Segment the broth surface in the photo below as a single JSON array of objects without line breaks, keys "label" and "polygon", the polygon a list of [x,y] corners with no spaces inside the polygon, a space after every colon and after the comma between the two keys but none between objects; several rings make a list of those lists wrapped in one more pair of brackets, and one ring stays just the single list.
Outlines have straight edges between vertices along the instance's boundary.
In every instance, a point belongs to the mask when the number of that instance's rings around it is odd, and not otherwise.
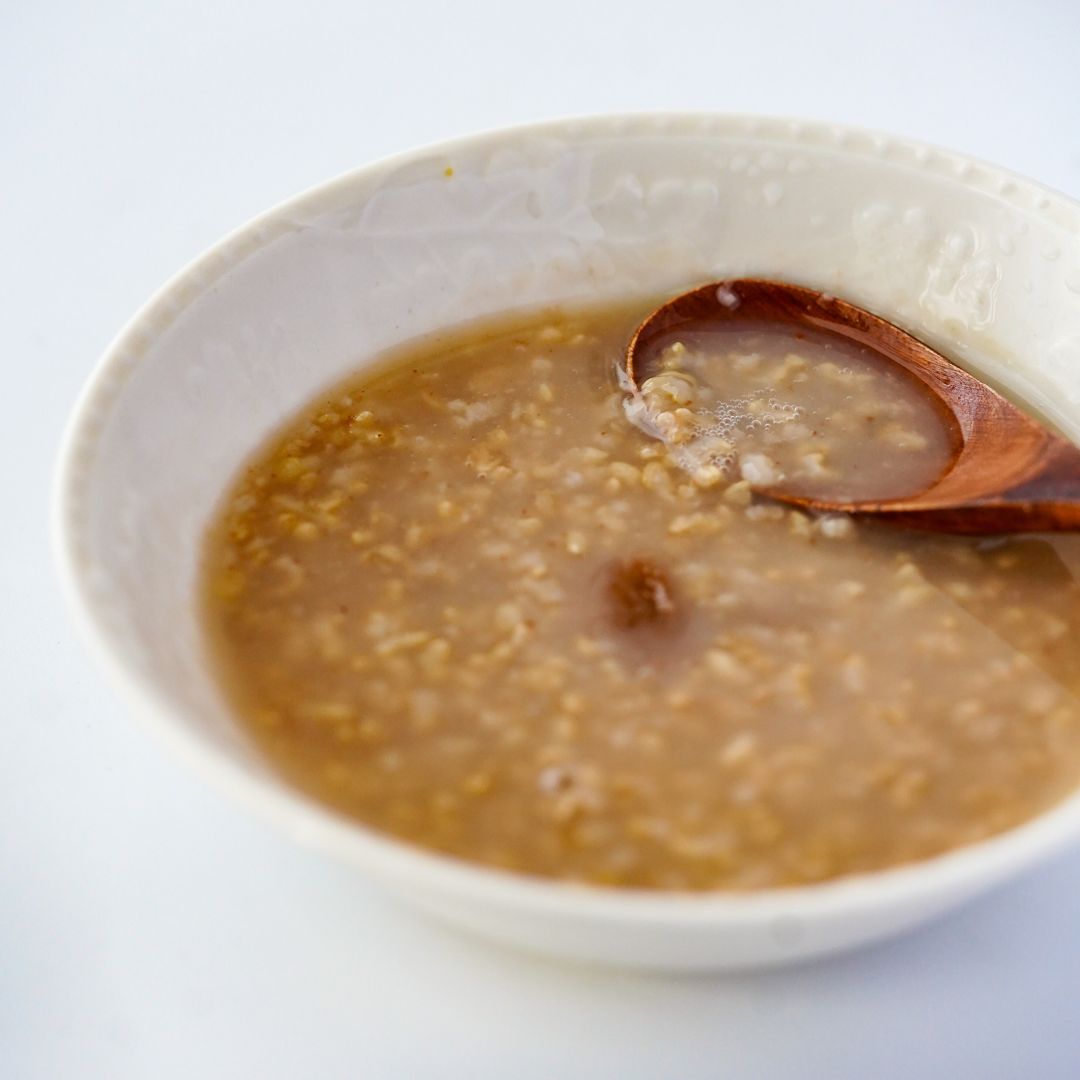
[{"label": "broth surface", "polygon": [[[282,773],[311,796],[371,826],[435,850],[536,875],[622,886],[679,889],[750,889],[810,882],[920,859],[1010,828],[1063,798],[1080,777],[1078,538],[944,538],[801,513],[751,495],[767,467],[812,483],[857,483],[906,484],[940,467],[947,444],[938,419],[863,356],[824,354],[814,342],[763,336],[725,341],[721,377],[712,342],[671,342],[656,375],[670,377],[628,397],[614,371],[643,309],[640,305],[508,320],[413,345],[324,396],[257,453],[232,490],[206,543],[205,618],[214,662],[241,721]],[[757,400],[779,415],[747,432],[729,426],[730,450],[686,446],[705,435],[700,414],[736,400],[741,418]],[[658,433],[658,415],[697,409],[690,439],[679,439],[680,415]]]}]

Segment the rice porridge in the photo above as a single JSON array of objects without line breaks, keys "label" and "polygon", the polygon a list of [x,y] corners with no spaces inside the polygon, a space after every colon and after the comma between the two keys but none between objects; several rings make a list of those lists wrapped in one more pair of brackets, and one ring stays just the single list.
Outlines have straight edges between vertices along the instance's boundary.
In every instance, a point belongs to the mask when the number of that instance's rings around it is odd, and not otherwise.
[{"label": "rice porridge", "polygon": [[916,861],[1010,828],[1064,797],[1080,777],[1078,539],[940,537],[788,509],[752,492],[780,481],[809,493],[904,494],[935,478],[949,461],[949,427],[909,382],[854,348],[762,328],[715,340],[704,334],[663,342],[639,392],[619,383],[616,366],[646,305],[524,315],[411,345],[321,397],[255,455],[229,493],[206,544],[204,612],[215,667],[241,722],[281,772],[312,797],[367,825],[442,853],[530,874],[608,885],[668,889],[752,889],[809,882]]}]

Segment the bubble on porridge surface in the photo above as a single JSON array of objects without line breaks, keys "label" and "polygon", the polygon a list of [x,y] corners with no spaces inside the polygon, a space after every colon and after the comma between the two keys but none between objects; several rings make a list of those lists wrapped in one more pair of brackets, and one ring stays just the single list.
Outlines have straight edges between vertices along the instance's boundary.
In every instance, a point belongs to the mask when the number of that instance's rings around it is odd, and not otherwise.
[{"label": "bubble on porridge surface", "polygon": [[727,309],[732,310],[736,309],[740,303],[740,299],[737,293],[732,289],[725,285],[719,285],[716,291],[716,297],[718,302]]}]

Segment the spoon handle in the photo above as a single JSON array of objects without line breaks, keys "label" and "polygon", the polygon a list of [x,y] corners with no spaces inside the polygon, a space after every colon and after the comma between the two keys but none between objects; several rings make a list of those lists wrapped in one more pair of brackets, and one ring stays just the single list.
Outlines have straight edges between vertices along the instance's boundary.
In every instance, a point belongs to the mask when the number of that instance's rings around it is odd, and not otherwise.
[{"label": "spoon handle", "polygon": [[[1073,443],[1052,434],[1048,438],[1044,452],[1033,466],[1031,474],[998,495],[1003,524],[1002,531],[1016,531],[1022,527],[1053,531],[1080,530],[1080,450]],[[1006,528],[1014,520],[1018,524]]]}]

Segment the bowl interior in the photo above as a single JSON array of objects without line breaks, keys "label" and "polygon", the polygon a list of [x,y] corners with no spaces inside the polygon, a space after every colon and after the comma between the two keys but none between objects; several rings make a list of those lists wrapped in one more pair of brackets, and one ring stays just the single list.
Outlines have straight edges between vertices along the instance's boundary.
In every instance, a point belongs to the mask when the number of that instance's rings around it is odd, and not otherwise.
[{"label": "bowl interior", "polygon": [[390,346],[443,327],[504,310],[678,290],[715,277],[775,276],[840,294],[895,321],[1038,406],[1067,430],[1080,433],[1080,221],[1076,205],[996,169],[906,142],[816,125],[717,117],[639,117],[560,123],[456,141],[357,171],[265,215],[228,238],[167,286],[120,336],[95,377],[73,429],[61,494],[65,543],[77,590],[110,655],[172,705],[172,722],[252,774],[268,772],[232,721],[207,671],[193,590],[203,530],[239,465],[274,427],[316,393]]}]

